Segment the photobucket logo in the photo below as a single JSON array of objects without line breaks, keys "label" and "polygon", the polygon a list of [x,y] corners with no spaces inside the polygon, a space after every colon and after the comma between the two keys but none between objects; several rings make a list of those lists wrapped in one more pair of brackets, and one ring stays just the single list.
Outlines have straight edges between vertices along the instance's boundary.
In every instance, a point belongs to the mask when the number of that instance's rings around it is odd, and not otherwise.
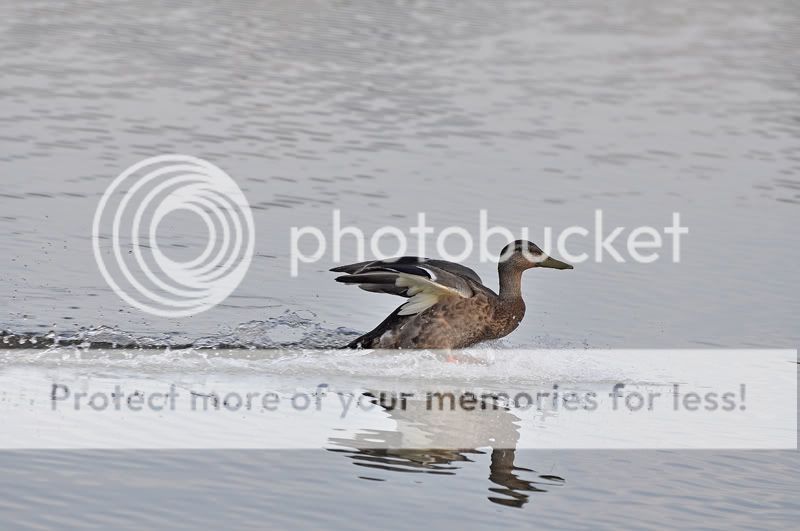
[{"label": "photobucket logo", "polygon": [[[244,194],[233,179],[217,166],[196,157],[170,154],[148,158],[128,168],[111,183],[98,204],[93,223],[93,250],[97,264],[107,283],[126,302],[145,312],[162,317],[184,317],[205,311],[226,299],[239,284],[248,270],[253,255],[255,238],[252,214]],[[166,255],[161,244],[183,234],[169,234],[159,237],[159,227],[169,215],[192,214],[206,226],[205,242],[196,247],[204,249],[200,254],[187,260],[177,260]],[[172,247],[188,247],[176,242]]]},{"label": "photobucket logo", "polygon": [[[500,246],[517,239],[528,240],[538,243],[547,255],[553,254],[575,265],[591,261],[602,263],[606,258],[618,263],[630,261],[647,264],[659,260],[666,249],[670,251],[672,263],[681,262],[681,236],[689,233],[689,228],[681,225],[681,214],[674,211],[670,225],[659,228],[644,225],[632,228],[626,233],[625,227],[612,227],[605,221],[602,209],[594,210],[594,227],[571,226],[557,232],[551,227],[544,227],[542,231],[532,237],[528,226],[513,230],[502,226],[489,226],[488,211],[482,208],[479,212],[477,232],[458,226],[449,226],[437,232],[428,222],[424,212],[417,213],[417,224],[410,227],[382,226],[369,236],[356,226],[342,226],[342,212],[336,208],[333,213],[329,238],[321,228],[310,226],[290,228],[290,272],[293,277],[298,276],[300,263],[314,263],[324,258],[330,248],[332,262],[338,264],[342,262],[342,249],[355,247],[358,262],[368,259],[385,260],[399,257],[411,252],[420,257],[439,258],[455,262],[461,262],[475,258],[476,246],[478,262],[496,262],[507,257],[499,257]],[[590,244],[590,252],[574,253],[574,244],[581,241],[583,250]],[[428,254],[428,235],[435,244],[434,254]],[[499,244],[497,248],[489,249],[492,237]]]}]

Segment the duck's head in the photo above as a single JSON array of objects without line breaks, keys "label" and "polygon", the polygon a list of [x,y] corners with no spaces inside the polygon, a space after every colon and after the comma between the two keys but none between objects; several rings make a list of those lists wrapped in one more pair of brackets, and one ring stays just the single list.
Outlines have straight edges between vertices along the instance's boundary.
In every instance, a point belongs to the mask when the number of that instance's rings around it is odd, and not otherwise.
[{"label": "duck's head", "polygon": [[548,256],[535,244],[531,242],[523,240],[517,240],[503,247],[500,256],[500,267],[510,267],[514,269],[527,269],[537,267],[551,268],[560,270],[569,269],[573,269],[573,266]]}]

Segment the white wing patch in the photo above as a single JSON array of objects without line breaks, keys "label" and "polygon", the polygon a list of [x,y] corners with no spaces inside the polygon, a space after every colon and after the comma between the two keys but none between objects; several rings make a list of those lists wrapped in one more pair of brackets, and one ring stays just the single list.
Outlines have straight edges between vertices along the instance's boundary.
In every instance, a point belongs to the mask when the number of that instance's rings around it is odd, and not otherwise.
[{"label": "white wing patch", "polygon": [[435,282],[437,278],[436,274],[430,269],[425,267],[419,266],[419,268],[425,271],[429,275],[431,280]]},{"label": "white wing patch", "polygon": [[[407,288],[407,294],[411,297],[401,308],[399,315],[412,315],[420,313],[436,304],[442,297],[451,296],[457,296],[465,298],[469,296],[456,289],[445,286],[420,276],[403,273],[399,273],[394,285],[403,288]],[[432,275],[435,281],[435,275]]]}]

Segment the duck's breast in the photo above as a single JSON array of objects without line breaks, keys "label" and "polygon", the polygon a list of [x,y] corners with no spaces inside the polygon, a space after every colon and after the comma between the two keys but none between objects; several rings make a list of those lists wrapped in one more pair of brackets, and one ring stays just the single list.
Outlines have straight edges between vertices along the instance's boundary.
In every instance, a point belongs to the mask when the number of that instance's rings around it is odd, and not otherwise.
[{"label": "duck's breast", "polygon": [[492,302],[485,294],[480,293],[470,298],[453,297],[445,299],[406,322],[402,328],[400,343],[403,348],[435,348],[439,349],[462,348],[487,339],[492,339],[492,322],[495,311]]}]

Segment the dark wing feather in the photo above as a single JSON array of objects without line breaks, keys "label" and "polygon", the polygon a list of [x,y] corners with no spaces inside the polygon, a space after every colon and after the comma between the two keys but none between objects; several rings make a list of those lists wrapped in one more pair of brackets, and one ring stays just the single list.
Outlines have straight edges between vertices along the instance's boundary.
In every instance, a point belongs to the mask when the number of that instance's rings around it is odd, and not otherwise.
[{"label": "dark wing feather", "polygon": [[415,257],[405,257],[394,260],[364,262],[333,268],[332,271],[348,273],[336,278],[339,283],[356,284],[362,289],[373,292],[381,292],[406,297],[410,299],[400,310],[398,315],[408,315],[421,312],[435,304],[443,297],[471,297],[475,293],[472,282],[480,282],[480,278],[470,269],[450,262],[438,260],[421,260]]},{"label": "dark wing feather", "polygon": [[472,269],[457,263],[441,260],[415,257],[413,256],[405,256],[397,258],[384,260],[367,261],[336,267],[329,270],[333,272],[342,272],[352,274],[360,271],[368,267],[387,266],[387,267],[414,266],[422,266],[429,265],[462,277],[467,278],[480,284],[484,284],[478,274]]}]

